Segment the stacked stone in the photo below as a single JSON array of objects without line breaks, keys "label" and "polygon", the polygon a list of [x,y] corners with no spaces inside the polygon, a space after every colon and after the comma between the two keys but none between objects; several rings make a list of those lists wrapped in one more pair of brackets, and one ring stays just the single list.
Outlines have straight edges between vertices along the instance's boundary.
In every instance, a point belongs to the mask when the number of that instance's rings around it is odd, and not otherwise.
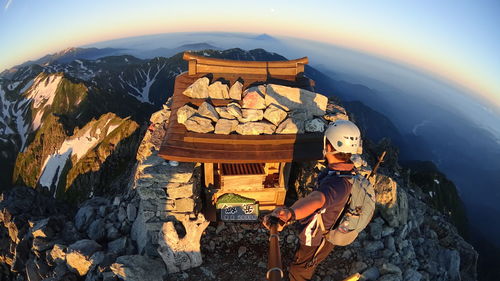
[{"label": "stacked stone", "polygon": [[[208,78],[204,77],[197,80],[185,90],[184,94],[192,98],[206,100],[197,109],[189,105],[182,106],[177,112],[177,120],[179,124],[184,124],[189,131],[200,133],[230,134],[235,133],[242,135],[281,134],[297,134],[323,132],[327,123],[333,121],[341,119],[348,120],[345,110],[340,107],[330,106],[326,96],[302,89],[272,84],[254,86],[243,91],[243,85],[238,80],[230,88],[218,81],[210,85]],[[233,100],[226,106],[214,107],[208,100],[227,99]]]},{"label": "stacked stone", "polygon": [[[165,107],[162,111],[157,112],[152,116],[151,120],[155,128],[152,132],[147,132],[139,148],[138,156],[139,162],[137,166],[133,187],[138,201],[138,213],[137,218],[132,226],[131,237],[137,244],[138,254],[154,257],[160,255],[169,273],[177,272],[201,265],[200,242],[201,235],[208,224],[202,214],[198,214],[201,204],[198,197],[201,186],[200,181],[201,168],[193,163],[177,163],[173,165],[158,156],[159,146],[165,134],[166,122],[168,122],[169,108]],[[182,224],[185,234],[180,236],[176,230],[177,224]],[[206,115],[210,114],[210,108],[201,108]]]}]

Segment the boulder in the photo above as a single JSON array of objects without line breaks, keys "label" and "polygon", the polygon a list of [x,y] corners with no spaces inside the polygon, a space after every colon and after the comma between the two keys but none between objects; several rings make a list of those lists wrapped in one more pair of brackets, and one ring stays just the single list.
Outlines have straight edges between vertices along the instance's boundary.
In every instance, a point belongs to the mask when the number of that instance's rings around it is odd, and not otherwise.
[{"label": "boulder", "polygon": [[94,208],[90,206],[84,206],[78,210],[75,216],[75,225],[77,229],[77,230],[82,231],[86,229],[90,223],[94,219],[96,214]]},{"label": "boulder", "polygon": [[168,184],[165,189],[166,189],[167,196],[171,199],[184,198],[192,197],[193,195],[193,190],[194,188],[193,183],[168,183]]},{"label": "boulder", "polygon": [[[224,106],[225,107],[215,107],[216,112],[219,114],[220,118],[229,119],[236,119],[236,117],[228,111],[228,108]],[[240,115],[241,117],[241,114]]]},{"label": "boulder", "polygon": [[405,271],[403,277],[404,275],[404,281],[420,281],[423,277],[421,273],[413,269],[410,268]]},{"label": "boulder", "polygon": [[397,189],[397,183],[389,177],[383,175],[377,174],[374,180],[374,186],[377,206],[383,219],[388,223],[388,225],[395,228],[406,224],[408,220],[408,200],[406,192],[402,189]]},{"label": "boulder", "polygon": [[457,281],[461,280],[460,273],[460,255],[458,251],[454,250],[443,249],[440,253],[439,258],[440,264],[443,265],[447,272],[449,277],[449,280],[453,281]]},{"label": "boulder", "polygon": [[55,242],[45,238],[43,238],[37,237],[39,238],[34,238],[32,244],[32,249],[36,251],[41,252],[45,251],[53,247],[53,246]]},{"label": "boulder", "polygon": [[184,124],[187,119],[188,119],[195,114],[196,114],[197,110],[194,108],[188,105],[185,105],[183,106],[177,110],[177,122],[180,124]]},{"label": "boulder", "polygon": [[104,219],[98,219],[94,221],[93,221],[88,228],[87,233],[88,237],[93,240],[95,241],[99,241],[105,238],[106,236],[105,222]]},{"label": "boulder", "polygon": [[402,279],[400,275],[396,274],[387,274],[382,276],[376,281],[402,281]]},{"label": "boulder", "polygon": [[335,113],[333,114],[326,114],[322,117],[326,120],[330,122],[334,122],[338,120],[349,120],[349,118],[346,114],[342,113]]},{"label": "boulder", "polygon": [[163,108],[163,109],[156,112],[151,115],[150,122],[153,124],[159,124],[164,122],[169,119],[171,111],[164,103]]},{"label": "boulder", "polygon": [[302,89],[272,84],[268,84],[266,89],[265,104],[268,106],[272,104],[279,105],[288,111],[298,109],[306,109],[311,115],[318,116],[323,116],[325,113],[328,101],[327,97],[323,95]]},{"label": "boulder", "polygon": [[219,119],[219,115],[215,109],[211,104],[207,102],[203,102],[198,109],[198,114],[202,116],[210,119],[215,122]]},{"label": "boulder", "polygon": [[55,244],[51,250],[46,253],[48,262],[52,264],[56,264],[61,263],[66,261],[66,252],[65,252],[67,247],[64,245],[59,244]]},{"label": "boulder", "polygon": [[220,81],[215,81],[215,82],[208,86],[209,97],[212,99],[228,99],[229,97],[229,87],[225,84],[224,84]]},{"label": "boulder", "polygon": [[236,130],[237,133],[241,135],[252,135],[269,134],[273,134],[276,128],[276,126],[270,123],[264,122],[249,122],[237,125]]},{"label": "boulder", "polygon": [[222,119],[222,118],[218,120],[215,126],[215,130],[214,133],[217,134],[223,134],[227,135],[236,130],[236,126],[240,123],[236,120]]},{"label": "boulder", "polygon": [[51,219],[52,218],[47,218],[36,222],[32,228],[32,230],[31,230],[33,238],[48,238],[53,236],[54,232],[52,228],[50,227],[49,223]]},{"label": "boulder", "polygon": [[124,207],[119,207],[118,210],[117,218],[119,222],[123,222],[127,217],[127,215],[126,211]]},{"label": "boulder", "polygon": [[175,212],[186,213],[193,212],[193,211],[195,207],[195,203],[193,199],[191,198],[177,198],[179,199],[175,199]]},{"label": "boulder", "polygon": [[[241,107],[238,103],[234,102],[227,104],[227,110],[230,114],[236,118],[242,118],[242,114]],[[230,119],[229,117],[228,119]]]},{"label": "boulder", "polygon": [[265,97],[266,95],[266,90],[265,86],[261,85],[260,86],[256,86],[249,88],[243,92],[242,105],[243,108],[258,109],[265,109],[266,107]]},{"label": "boulder", "polygon": [[299,120],[294,119],[290,118],[287,118],[277,127],[276,132],[278,134],[299,134],[304,133],[304,123]]},{"label": "boulder", "polygon": [[101,249],[101,247],[97,242],[88,239],[84,239],[71,244],[68,248],[66,256],[66,261],[69,268],[73,271],[77,273],[81,276],[85,275],[89,270],[95,263],[96,261],[92,259],[92,255]]},{"label": "boulder", "polygon": [[264,118],[270,122],[277,126],[278,125],[286,118],[287,114],[287,112],[279,107],[273,104],[270,104],[266,109],[264,113]]},{"label": "boulder", "polygon": [[236,81],[231,87],[229,91],[229,97],[234,100],[241,100],[243,85],[240,81]]},{"label": "boulder", "polygon": [[242,123],[258,121],[262,120],[264,115],[263,112],[263,110],[257,109],[242,109],[242,118],[241,118],[238,120]]},{"label": "boulder", "polygon": [[118,239],[112,241],[107,244],[107,250],[108,252],[113,254],[120,255],[124,254],[126,250],[127,244],[128,239],[126,237],[122,237]]},{"label": "boulder", "polygon": [[188,131],[190,131],[200,133],[208,133],[213,131],[214,130],[214,126],[212,124],[212,120],[209,119],[204,117],[198,116],[192,116],[192,117],[185,121],[184,125],[185,125]]},{"label": "boulder", "polygon": [[115,262],[110,267],[114,274],[122,280],[129,281],[163,281],[164,274],[166,276],[165,266],[161,264],[161,261],[151,259],[145,256],[139,255],[129,255],[127,256],[121,256],[117,258]]},{"label": "boulder", "polygon": [[380,272],[382,275],[389,274],[398,274],[396,275],[402,276],[402,273],[401,269],[397,266],[391,263],[385,263],[381,265]]},{"label": "boulder", "polygon": [[380,240],[382,236],[382,224],[373,222],[369,224],[369,226],[370,234],[374,240]]},{"label": "boulder", "polygon": [[374,252],[380,250],[384,248],[384,245],[382,241],[364,241],[364,250],[367,252]]},{"label": "boulder", "polygon": [[185,231],[185,235],[181,236],[178,234],[173,221],[170,221],[163,223],[158,242],[159,246],[157,250],[167,267],[169,273],[173,273],[199,266],[202,264],[202,258],[200,248],[200,242],[201,236],[209,223],[202,214],[198,214],[197,218],[194,220],[189,217],[189,215],[177,216],[178,220],[184,227]]},{"label": "boulder", "polygon": [[304,123],[305,131],[308,132],[317,132],[321,133],[324,132],[325,128],[325,123],[322,119],[318,118],[314,118],[316,119],[309,120]]},{"label": "boulder", "polygon": [[196,98],[205,99],[209,97],[209,80],[207,77],[203,77],[198,79],[186,89],[183,93],[185,95],[192,98]]}]

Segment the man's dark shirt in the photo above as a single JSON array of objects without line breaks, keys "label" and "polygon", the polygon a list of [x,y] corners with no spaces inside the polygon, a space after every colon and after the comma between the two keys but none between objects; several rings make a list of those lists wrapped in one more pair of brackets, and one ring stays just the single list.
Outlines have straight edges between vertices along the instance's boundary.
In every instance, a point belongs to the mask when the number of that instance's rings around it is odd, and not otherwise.
[{"label": "man's dark shirt", "polygon": [[309,246],[318,246],[321,242],[322,231],[319,228],[316,232],[316,217],[324,208],[324,213],[321,215],[326,229],[331,228],[342,211],[349,197],[351,191],[352,185],[349,181],[351,172],[340,172],[328,169],[324,169],[318,176],[318,183],[314,191],[318,191],[324,194],[326,200],[322,208],[321,208],[315,213],[300,221],[301,225],[301,231],[299,237],[301,244]]}]

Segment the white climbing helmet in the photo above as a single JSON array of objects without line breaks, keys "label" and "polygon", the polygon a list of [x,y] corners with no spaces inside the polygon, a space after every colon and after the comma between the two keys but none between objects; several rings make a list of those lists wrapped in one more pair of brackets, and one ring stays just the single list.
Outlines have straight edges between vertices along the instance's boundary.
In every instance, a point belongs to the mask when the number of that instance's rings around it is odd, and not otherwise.
[{"label": "white climbing helmet", "polygon": [[361,147],[361,134],[359,129],[353,122],[346,120],[338,120],[333,123],[329,125],[325,132],[324,137],[324,148],[326,151],[326,138],[331,143],[335,150],[339,152],[346,153],[357,154]]}]

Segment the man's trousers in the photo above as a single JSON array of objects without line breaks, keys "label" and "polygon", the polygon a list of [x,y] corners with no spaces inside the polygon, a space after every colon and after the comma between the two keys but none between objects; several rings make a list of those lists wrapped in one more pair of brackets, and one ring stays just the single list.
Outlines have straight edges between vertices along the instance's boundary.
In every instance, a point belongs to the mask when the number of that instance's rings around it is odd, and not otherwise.
[{"label": "man's trousers", "polygon": [[317,266],[321,262],[328,256],[335,246],[327,241],[322,248],[317,253],[314,262],[313,257],[315,253],[319,246],[306,246],[301,244],[295,255],[294,259],[289,269],[289,279],[292,281],[302,281],[311,280]]}]

